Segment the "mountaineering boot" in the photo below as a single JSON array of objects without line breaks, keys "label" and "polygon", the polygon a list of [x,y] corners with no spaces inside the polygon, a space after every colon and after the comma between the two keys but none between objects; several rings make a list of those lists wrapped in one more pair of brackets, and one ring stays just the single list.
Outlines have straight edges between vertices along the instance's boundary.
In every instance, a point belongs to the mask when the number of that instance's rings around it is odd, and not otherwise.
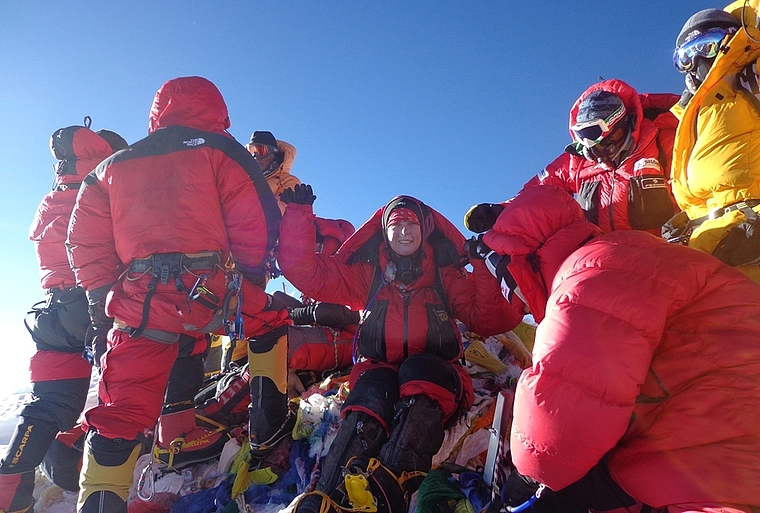
[{"label": "mountaineering boot", "polygon": [[9,474],[0,474],[0,512],[15,513],[23,513],[31,510],[34,502],[32,494],[34,489],[34,483],[35,471],[26,471],[28,472]]},{"label": "mountaineering boot", "polygon": [[157,438],[154,456],[170,468],[180,468],[189,464],[208,460],[218,456],[229,437],[225,426],[210,419],[200,418],[203,424],[199,425],[194,403],[194,396],[203,385],[204,377],[204,364],[202,354],[178,357],[172,366],[168,383],[161,415],[158,421]]},{"label": "mountaineering boot", "polygon": [[110,491],[103,490],[92,493],[88,496],[78,513],[127,513],[127,504],[117,493]]},{"label": "mountaineering boot", "polygon": [[[438,452],[443,442],[445,433],[442,420],[443,414],[437,402],[424,395],[416,395],[403,398],[399,401],[394,419],[395,426],[388,441],[383,445],[378,458],[389,470],[402,479],[402,485],[406,494],[410,495],[416,491],[425,475],[431,469],[433,456]],[[409,479],[404,480],[404,473],[410,473]],[[424,436],[419,435],[424,432]]]},{"label": "mountaineering boot", "polygon": [[0,511],[10,512],[25,511],[31,507],[33,502],[33,496],[35,468],[39,465],[59,429],[56,422],[26,416],[22,413],[4,457],[0,462]]},{"label": "mountaineering boot", "polygon": [[277,442],[291,435],[296,419],[295,412],[290,409],[287,393],[287,377],[288,349],[287,324],[249,340],[248,353],[250,381],[251,401],[249,408],[249,427],[252,455],[259,457],[265,456]]},{"label": "mountaineering boot", "polygon": [[376,511],[380,513],[404,513],[408,511],[408,505],[398,477],[375,458],[352,458],[345,466],[343,483],[338,490],[344,494],[347,505],[352,511]]},{"label": "mountaineering boot", "polygon": [[210,429],[198,426],[196,418],[195,408],[191,406],[180,410],[162,414],[158,422],[157,441],[155,451],[160,461],[166,464],[168,468],[178,468],[218,457],[221,453],[223,447],[230,438],[224,425],[218,424]]},{"label": "mountaineering boot", "polygon": [[80,488],[77,509],[78,513],[123,513],[127,511],[126,502],[133,479],[133,470],[142,450],[142,444],[136,440],[110,439],[90,431],[87,435],[85,442],[82,471],[80,477]]},{"label": "mountaineering boot", "polygon": [[69,430],[58,433],[44,457],[40,467],[47,478],[56,485],[68,491],[78,491],[79,487],[78,478],[81,470],[84,441],[86,434],[85,428],[80,424]]},{"label": "mountaineering boot", "polygon": [[366,459],[376,454],[380,449],[387,436],[386,430],[378,420],[366,413],[359,411],[351,411],[344,418],[336,436],[321,466],[321,475],[316,487],[316,489],[332,495],[341,482],[343,475],[343,468],[350,459],[358,456]]}]

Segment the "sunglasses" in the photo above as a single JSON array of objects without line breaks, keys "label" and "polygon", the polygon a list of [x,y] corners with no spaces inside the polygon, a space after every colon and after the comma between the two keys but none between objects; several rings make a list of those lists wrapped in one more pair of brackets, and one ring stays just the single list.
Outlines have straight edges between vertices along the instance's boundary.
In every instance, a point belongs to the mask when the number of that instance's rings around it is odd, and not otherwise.
[{"label": "sunglasses", "polygon": [[673,58],[676,69],[681,73],[687,73],[693,70],[696,66],[696,61],[698,57],[709,59],[717,56],[723,46],[723,42],[729,34],[726,30],[718,28],[713,28],[701,34],[686,42],[675,50]]},{"label": "sunglasses", "polygon": [[276,147],[268,145],[262,144],[254,144],[249,146],[250,151],[254,158],[263,158],[271,154],[276,154],[278,150]]},{"label": "sunglasses", "polygon": [[626,113],[625,106],[622,105],[605,119],[598,118],[582,123],[577,123],[571,127],[571,131],[575,140],[584,146],[589,148],[597,144],[612,131],[616,122],[622,118]]}]

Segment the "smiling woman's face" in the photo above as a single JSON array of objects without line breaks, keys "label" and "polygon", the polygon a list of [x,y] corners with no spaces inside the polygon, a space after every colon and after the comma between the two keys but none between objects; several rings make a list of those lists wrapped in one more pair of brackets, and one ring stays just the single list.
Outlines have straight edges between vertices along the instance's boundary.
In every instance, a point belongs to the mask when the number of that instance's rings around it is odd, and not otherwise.
[{"label": "smiling woman's face", "polygon": [[409,221],[398,221],[388,226],[386,230],[386,236],[391,249],[400,256],[410,256],[421,246],[422,240],[421,228],[419,224]]}]

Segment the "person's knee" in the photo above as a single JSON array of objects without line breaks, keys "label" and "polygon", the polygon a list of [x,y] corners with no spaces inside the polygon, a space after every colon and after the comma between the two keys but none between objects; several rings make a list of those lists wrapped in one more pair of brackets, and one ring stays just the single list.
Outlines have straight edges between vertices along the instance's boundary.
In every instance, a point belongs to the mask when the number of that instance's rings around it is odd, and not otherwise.
[{"label": "person's knee", "polygon": [[366,370],[357,380],[343,405],[343,416],[352,411],[363,411],[379,419],[389,429],[393,419],[395,405],[399,398],[399,386],[398,375],[394,369],[385,367]]},{"label": "person's knee", "polygon": [[463,384],[459,374],[451,363],[434,355],[424,353],[412,356],[403,363],[399,370],[399,382],[400,398],[406,398],[421,395],[425,396],[436,402],[443,414],[444,422],[450,422],[457,418],[460,412],[463,395]]},{"label": "person's knee", "polygon": [[33,383],[32,390],[35,399],[24,407],[21,413],[23,417],[36,419],[56,425],[59,431],[66,431],[75,425],[85,405],[89,384],[89,378],[78,379],[50,381]]}]

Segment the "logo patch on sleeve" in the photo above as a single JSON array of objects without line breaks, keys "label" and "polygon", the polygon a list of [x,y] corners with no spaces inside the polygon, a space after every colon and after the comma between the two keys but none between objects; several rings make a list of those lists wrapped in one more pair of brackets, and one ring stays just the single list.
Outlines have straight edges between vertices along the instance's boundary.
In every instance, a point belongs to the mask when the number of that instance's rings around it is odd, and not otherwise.
[{"label": "logo patch on sleeve", "polygon": [[635,162],[634,167],[634,171],[636,172],[640,171],[644,169],[654,169],[661,173],[661,166],[659,162],[656,158],[644,158]]},{"label": "logo patch on sleeve", "polygon": [[545,167],[544,169],[540,171],[537,175],[539,181],[542,181],[548,178],[549,174],[547,169]]}]

